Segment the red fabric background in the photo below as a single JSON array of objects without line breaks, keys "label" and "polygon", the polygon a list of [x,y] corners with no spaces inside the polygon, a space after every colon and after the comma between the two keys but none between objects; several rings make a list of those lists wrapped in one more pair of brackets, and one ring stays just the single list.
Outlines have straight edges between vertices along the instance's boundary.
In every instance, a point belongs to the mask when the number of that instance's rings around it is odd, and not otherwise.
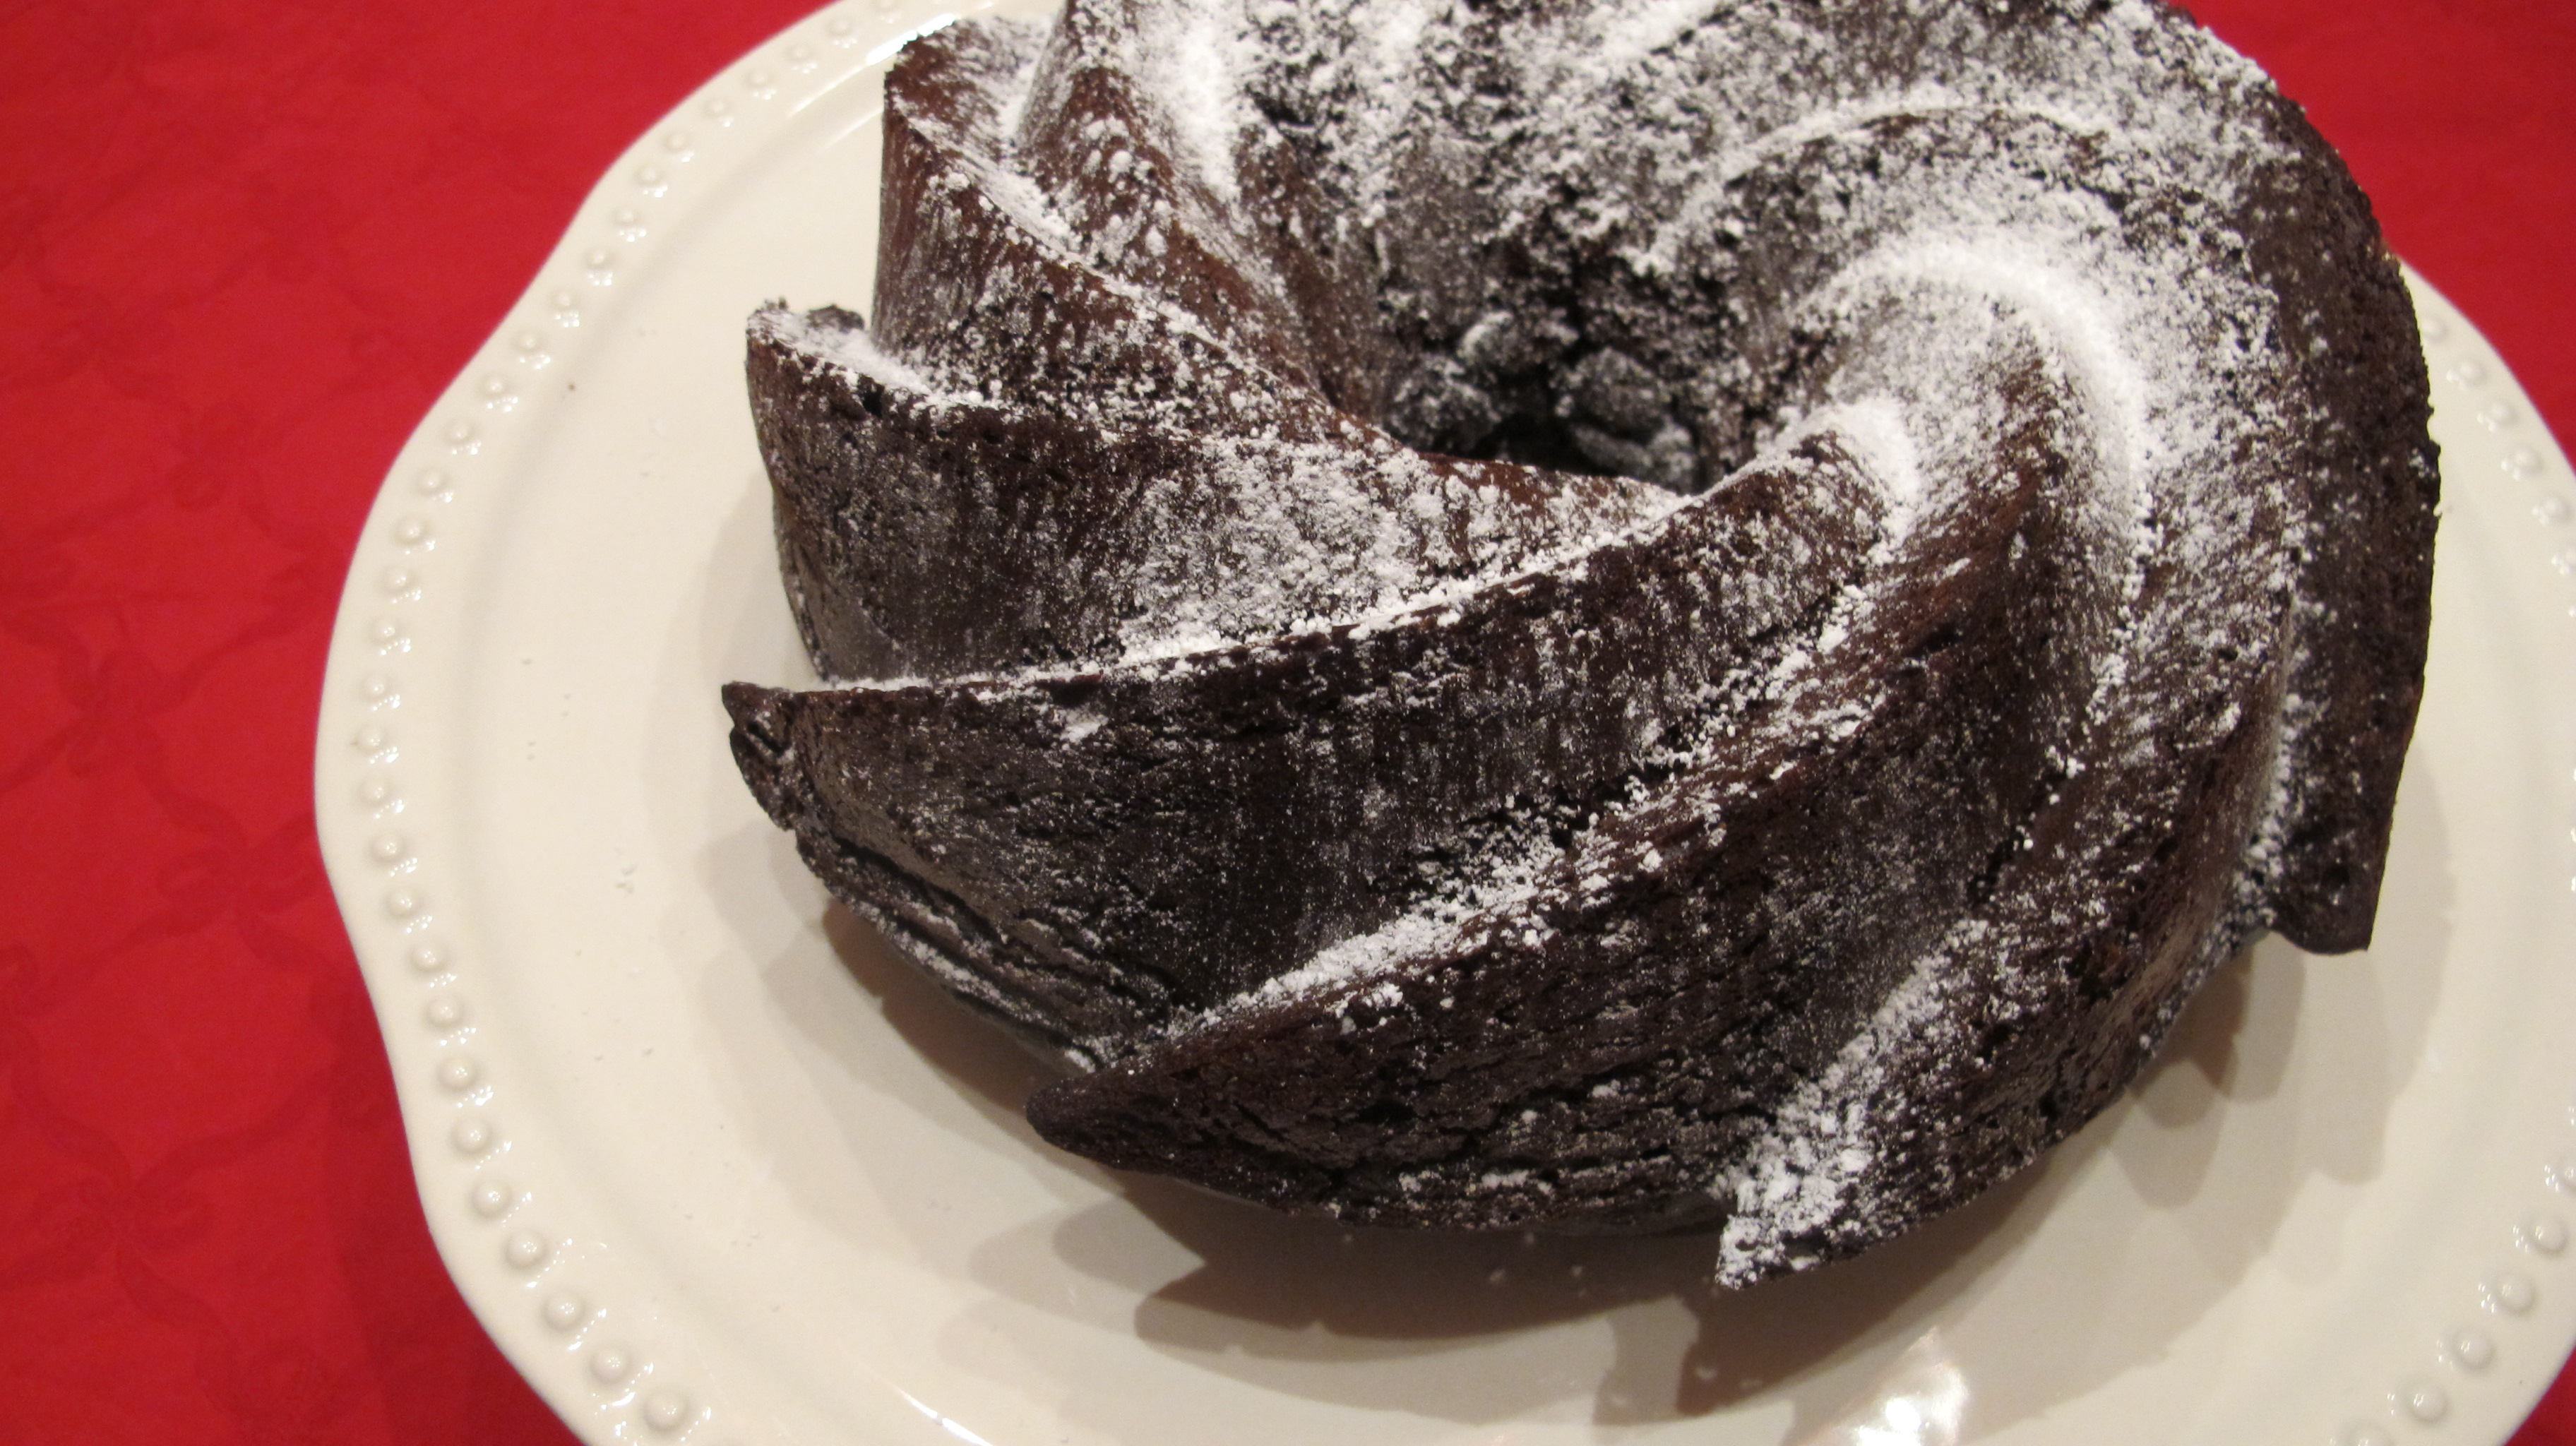
[{"label": "red fabric background", "polygon": [[[365,6],[304,0],[0,0],[0,1439],[22,1442],[567,1442],[568,1435],[494,1351],[449,1285],[422,1226],[378,1036],[318,864],[310,807],[311,727],[337,588],[367,506],[400,442],[521,290],[592,183],[623,146],[710,73],[798,16],[807,0],[373,0]],[[2576,285],[2560,257],[2576,226],[2576,8],[2551,0],[2201,0],[2200,14],[2303,99],[2376,198],[2392,240],[2498,343],[2563,437],[2576,422]],[[2576,1446],[2576,1375],[2515,1441]]]}]

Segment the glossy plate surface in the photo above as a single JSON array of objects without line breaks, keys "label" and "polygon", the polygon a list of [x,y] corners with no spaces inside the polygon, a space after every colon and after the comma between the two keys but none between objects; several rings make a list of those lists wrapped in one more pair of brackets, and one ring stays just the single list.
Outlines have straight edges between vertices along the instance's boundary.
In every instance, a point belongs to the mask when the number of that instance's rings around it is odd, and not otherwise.
[{"label": "glossy plate surface", "polygon": [[2504,1440],[2576,1338],[2576,970],[2576,675],[2570,476],[2501,364],[2456,312],[2421,287],[2447,473],[2434,661],[2374,951],[2324,961],[2267,942],[2213,983],[2150,1078],[2043,1166],[1957,1215],[1854,1264],[1728,1297],[1708,1292],[1706,1240],[1555,1242],[1343,1232],[1096,1170],[1036,1143],[1016,1114],[1035,1067],[912,976],[822,894],[734,776],[717,685],[807,680],[779,586],[741,376],[741,321],[762,299],[863,304],[869,293],[881,65],[933,12],[848,5],[818,14],[721,74],[618,163],[505,325],[420,427],[379,498],[344,593],[319,727],[317,806],[328,866],[386,1032],[430,1224],[466,1298],[536,1386],[588,1440],[1124,1446],[1611,1441],[2259,1443]]}]

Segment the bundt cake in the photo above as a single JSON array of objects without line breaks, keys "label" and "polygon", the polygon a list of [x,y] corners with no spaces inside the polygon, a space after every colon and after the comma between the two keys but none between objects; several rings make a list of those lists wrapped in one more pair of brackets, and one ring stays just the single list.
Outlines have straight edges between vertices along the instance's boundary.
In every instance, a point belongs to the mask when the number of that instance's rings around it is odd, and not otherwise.
[{"label": "bundt cake", "polygon": [[749,324],[749,381],[791,603],[825,690],[727,689],[741,772],[817,874],[947,988],[1073,1066],[1027,1106],[1044,1138],[1093,1159],[1358,1223],[1612,1231],[1708,1227],[1729,1285],[1849,1255],[1992,1184],[2089,1119],[2142,1067],[2197,981],[2262,928],[2322,952],[2368,942],[2397,778],[2420,694],[2438,480],[2417,331],[2399,273],[2345,168],[2259,71],[2160,0],[1075,0],[1051,26],[963,20],[912,44],[887,77],[882,227],[873,315],[764,308]]}]

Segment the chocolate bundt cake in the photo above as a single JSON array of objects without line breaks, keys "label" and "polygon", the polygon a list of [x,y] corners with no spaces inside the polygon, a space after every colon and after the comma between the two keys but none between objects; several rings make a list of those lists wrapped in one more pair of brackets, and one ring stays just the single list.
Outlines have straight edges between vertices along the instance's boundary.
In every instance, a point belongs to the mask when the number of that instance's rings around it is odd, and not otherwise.
[{"label": "chocolate bundt cake", "polygon": [[827,690],[727,689],[742,773],[818,875],[946,987],[1074,1066],[1027,1107],[1040,1134],[1068,1150],[1285,1208],[1391,1225],[1717,1231],[1718,1276],[1733,1285],[1851,1254],[1996,1182],[2097,1113],[2145,1063],[2197,981],[2263,928],[2320,952],[2365,945],[2425,654],[2437,475],[2417,333],[2398,271],[2347,171],[2258,70],[2158,0],[1488,0],[1075,0],[1052,26],[965,20],[912,44],[889,75],[875,311],[763,309],[749,325],[749,377],[791,603]]}]

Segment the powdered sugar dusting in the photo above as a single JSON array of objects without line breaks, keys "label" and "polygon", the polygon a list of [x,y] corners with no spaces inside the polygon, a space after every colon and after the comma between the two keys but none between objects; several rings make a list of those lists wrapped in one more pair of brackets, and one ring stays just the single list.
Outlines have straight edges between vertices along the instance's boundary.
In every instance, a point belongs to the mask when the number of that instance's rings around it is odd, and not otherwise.
[{"label": "powdered sugar dusting", "polygon": [[[1316,1040],[1429,1115],[1466,1099],[1387,1160],[1335,1165],[1327,1209],[1353,1217],[1505,1224],[1565,1208],[1583,1171],[1650,1166],[1583,1155],[1625,1121],[1737,1102],[1652,1136],[1694,1142],[1652,1189],[1723,1217],[1719,1277],[1735,1284],[1843,1255],[2019,1162],[1956,1159],[1925,1112],[2051,1012],[2100,1009],[2144,1051],[2198,973],[2260,921],[2298,785],[2278,763],[2316,711],[2289,690],[2313,518],[2291,456],[2345,424],[2332,397],[2275,344],[2290,318],[2250,236],[2317,161],[2259,71],[2153,0],[2061,7],[1646,0],[1525,8],[1429,0],[1083,0],[1051,44],[965,23],[987,71],[974,115],[926,116],[920,228],[966,238],[990,270],[893,297],[897,345],[844,325],[769,314],[762,335],[933,451],[955,437],[1079,438],[991,449],[930,479],[1073,580],[1027,646],[862,686],[887,716],[1028,717],[1035,779],[1237,778],[1277,735],[1316,769],[1367,758],[1315,855],[1354,858],[1408,828],[1407,766],[1498,780],[1454,828],[1306,918],[1287,962],[1111,1035],[1048,1022],[1048,995],[951,959],[942,977],[1130,1081],[1180,1071],[1193,1042]],[[1562,741],[1543,723],[1489,757],[1474,726],[1430,739],[1413,712],[1451,676],[1430,665],[1213,737],[1186,726],[1191,687],[1422,638],[1441,663],[1509,650],[1507,711],[1620,696],[1616,778],[1551,791],[1522,765]],[[1849,485],[1861,564],[1795,530],[1678,581],[1647,542],[1732,486]],[[1597,658],[1591,620],[1514,627],[1600,580],[1585,569],[1614,554],[1661,613],[1620,625],[1683,635],[1729,584],[1756,630],[1731,666],[1702,674]],[[1086,786],[939,805],[999,829],[1063,891],[1154,896],[1043,812]],[[1002,908],[998,884],[958,890],[1024,958],[1179,979],[1148,929],[1112,958],[1079,918]],[[1478,992],[1503,978],[1577,979],[1618,1002],[1542,1029]],[[1843,985],[1748,1015],[1692,970],[1812,970]],[[1976,751],[1929,701],[1964,676],[2004,742]],[[2228,889],[2173,886],[2161,842],[2207,838]],[[1773,859],[1768,841],[1811,813],[1848,830],[1833,847]],[[2140,999],[2078,987],[2080,968],[2141,970],[2176,957]],[[1276,865],[1264,839],[1208,876],[1246,879]],[[2179,893],[2218,901],[2173,922],[2137,911]],[[1739,891],[1735,914],[1694,915],[1707,879]],[[1528,1077],[1504,1097],[1472,1093],[1498,1059]],[[890,637],[912,625],[898,597],[870,617]],[[907,490],[884,516],[951,505]],[[1334,1150],[1378,1130],[1356,1111]],[[1747,910],[1779,927],[1730,935]]]},{"label": "powdered sugar dusting", "polygon": [[1871,478],[1881,487],[1889,507],[1889,537],[1902,537],[1927,492],[1928,483],[1914,439],[1907,429],[1904,403],[1886,394],[1873,394],[1821,408],[1806,418],[1800,434],[1826,433],[1839,437],[1858,454]]},{"label": "powdered sugar dusting", "polygon": [[1177,6],[1170,24],[1145,33],[1140,70],[1151,94],[1166,103],[1171,122],[1209,191],[1226,204],[1238,201],[1241,195],[1234,168],[1234,153],[1252,118],[1241,87],[1247,38],[1244,16],[1234,4],[1206,3]]}]

